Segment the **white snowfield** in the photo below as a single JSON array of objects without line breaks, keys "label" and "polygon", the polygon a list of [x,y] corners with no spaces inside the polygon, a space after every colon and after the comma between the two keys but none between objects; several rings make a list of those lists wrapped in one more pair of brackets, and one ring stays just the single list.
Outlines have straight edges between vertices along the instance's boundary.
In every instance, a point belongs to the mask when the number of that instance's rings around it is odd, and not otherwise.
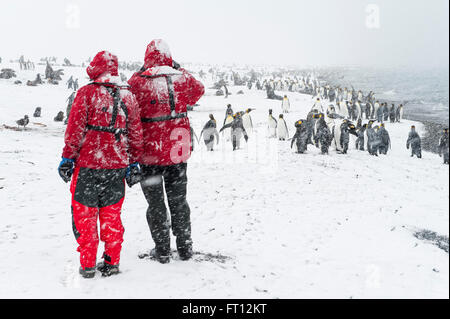
[{"label": "white snowfield", "polygon": [[[272,108],[275,119],[281,112],[281,101],[266,100],[264,91],[249,90],[245,87],[230,87],[231,97],[215,97],[215,90],[209,90],[199,102],[200,106],[189,115],[198,136],[210,113],[215,115],[220,130],[228,102],[236,112],[255,107],[251,115],[256,129],[242,149],[233,153],[231,143],[222,138],[214,153],[207,152],[204,143],[197,145],[188,169],[189,182],[188,198],[191,209],[194,251],[218,256],[209,259],[197,254],[194,260],[186,262],[174,260],[166,266],[147,259],[138,259],[137,254],[154,247],[145,217],[147,205],[139,185],[128,189],[122,215],[125,230],[120,275],[109,278],[82,279],[78,273],[79,256],[72,228],[69,186],[62,181],[57,172],[63,146],[64,124],[52,122],[58,111],[65,111],[69,94],[65,82],[73,74],[83,86],[87,81],[83,68],[66,68],[63,81],[57,86],[46,84],[35,87],[13,84],[14,80],[0,80],[0,201],[2,205],[0,231],[0,298],[449,298],[449,255],[434,244],[414,237],[414,231],[426,229],[444,236],[449,236],[449,169],[436,154],[424,152],[423,159],[411,158],[406,146],[407,135],[412,124],[423,134],[423,127],[420,123],[385,124],[392,138],[392,147],[387,156],[374,157],[355,149],[353,136],[348,155],[341,155],[330,149],[330,155],[320,155],[320,150],[310,146],[306,154],[298,155],[290,147],[290,142],[266,138],[268,110]],[[308,95],[280,92],[290,98],[291,110],[285,117],[292,138],[294,131],[294,122],[306,116],[314,101]],[[24,132],[5,129],[2,125],[16,126],[15,121],[26,114],[30,115],[30,124]],[[18,78],[33,80],[37,72],[43,74],[44,66],[37,66],[37,71],[18,71]],[[42,106],[42,119],[32,118],[34,108]],[[102,253],[102,243],[99,244],[98,262]],[[245,95],[235,95],[242,89]]]}]

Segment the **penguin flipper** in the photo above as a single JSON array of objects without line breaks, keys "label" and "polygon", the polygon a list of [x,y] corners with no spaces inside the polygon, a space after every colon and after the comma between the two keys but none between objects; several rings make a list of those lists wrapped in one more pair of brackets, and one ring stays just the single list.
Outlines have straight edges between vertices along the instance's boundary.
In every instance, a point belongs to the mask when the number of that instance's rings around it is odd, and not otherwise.
[{"label": "penguin flipper", "polygon": [[230,123],[225,125],[220,129],[219,133],[220,132],[221,132],[225,130],[226,129],[231,127],[232,123]]}]

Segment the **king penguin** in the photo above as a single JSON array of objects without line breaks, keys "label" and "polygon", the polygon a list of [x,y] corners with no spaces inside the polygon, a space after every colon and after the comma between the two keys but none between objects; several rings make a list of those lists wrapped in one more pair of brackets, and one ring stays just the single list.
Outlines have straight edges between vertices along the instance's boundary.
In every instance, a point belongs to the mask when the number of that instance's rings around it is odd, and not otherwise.
[{"label": "king penguin", "polygon": [[[225,130],[224,128],[222,135],[223,137],[227,142],[231,140],[231,130],[230,128],[226,128]],[[224,126],[225,126],[233,122],[234,118],[233,115],[227,115],[224,122]]]},{"label": "king penguin", "polygon": [[284,141],[288,139],[289,137],[289,131],[286,123],[284,119],[283,114],[280,114],[279,117],[277,128],[277,134],[278,138],[280,141]]},{"label": "king penguin", "polygon": [[252,134],[253,132],[253,124],[252,119],[249,113],[255,109],[248,108],[242,116],[243,125],[245,129],[248,134]]},{"label": "king penguin", "polygon": [[269,138],[276,138],[277,134],[277,122],[275,118],[273,117],[272,113],[272,109],[269,110],[268,125],[268,132]]}]

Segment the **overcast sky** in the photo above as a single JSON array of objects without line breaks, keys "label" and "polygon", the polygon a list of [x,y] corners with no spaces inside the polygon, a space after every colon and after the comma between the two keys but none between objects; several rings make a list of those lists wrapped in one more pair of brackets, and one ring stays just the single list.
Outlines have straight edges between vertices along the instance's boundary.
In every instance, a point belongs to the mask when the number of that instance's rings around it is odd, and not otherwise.
[{"label": "overcast sky", "polygon": [[98,51],[106,49],[118,55],[120,59],[142,61],[147,44],[154,38],[162,38],[168,42],[175,59],[196,62],[326,66],[333,65],[396,66],[433,66],[448,67],[449,53],[449,0],[231,0],[172,0],[145,1],[139,0],[0,0],[0,56],[6,58],[16,58],[21,54],[35,58],[52,55],[60,57],[66,56],[76,61],[95,55]]}]

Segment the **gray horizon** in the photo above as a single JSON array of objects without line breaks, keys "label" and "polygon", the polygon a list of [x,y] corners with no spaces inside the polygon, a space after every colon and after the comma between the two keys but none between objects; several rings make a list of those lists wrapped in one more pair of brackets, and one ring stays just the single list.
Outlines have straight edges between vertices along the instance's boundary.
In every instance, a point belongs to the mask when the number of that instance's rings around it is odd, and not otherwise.
[{"label": "gray horizon", "polygon": [[65,57],[80,63],[103,49],[118,55],[121,61],[142,61],[147,44],[154,38],[162,38],[168,43],[176,60],[196,63],[215,64],[237,64],[322,67],[331,66],[404,67],[448,67],[449,55],[449,0],[409,0],[342,0],[290,1],[286,0],[270,1],[242,1],[232,0],[225,2],[198,0],[185,1],[175,0],[155,3],[130,0],[125,3],[115,0],[104,1],[68,0],[56,1],[4,0],[0,6],[2,12],[0,21],[1,41],[0,57],[4,59],[16,59],[21,55],[34,59],[49,56]]}]

